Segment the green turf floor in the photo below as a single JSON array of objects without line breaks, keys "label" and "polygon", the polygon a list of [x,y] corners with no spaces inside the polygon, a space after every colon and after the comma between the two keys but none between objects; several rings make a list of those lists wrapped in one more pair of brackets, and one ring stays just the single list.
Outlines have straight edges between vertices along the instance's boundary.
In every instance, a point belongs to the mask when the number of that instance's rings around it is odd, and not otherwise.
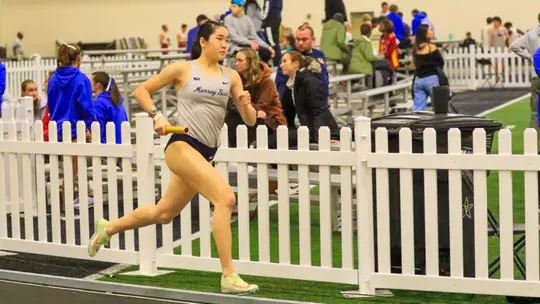
[{"label": "green turf floor", "polygon": [[[322,303],[369,303],[373,302],[388,303],[506,303],[505,297],[476,295],[417,292],[392,290],[395,296],[390,298],[344,299],[339,291],[346,291],[355,290],[357,286],[351,285],[311,282],[247,276],[243,276],[247,281],[256,283],[261,286],[261,291],[254,296],[260,297]],[[180,270],[175,270],[173,273],[153,278],[132,276],[124,276],[120,274],[112,278],[102,279],[108,281],[201,291],[212,292],[219,292],[219,275],[214,273]],[[487,115],[489,117],[501,122],[506,126],[514,126],[511,130],[513,134],[513,153],[523,153],[523,130],[528,127],[530,114],[529,100],[527,99]],[[523,173],[514,173],[513,178],[514,202],[514,222],[524,222]],[[293,264],[298,264],[299,257],[298,212],[297,204],[292,203],[291,208],[291,258]],[[312,257],[313,265],[319,265],[320,261],[319,250],[320,246],[318,218],[319,210],[318,205],[314,204],[312,210]],[[492,171],[488,180],[488,196],[490,208],[498,218],[498,172]],[[278,262],[277,209],[275,205],[271,210],[271,258],[273,262]],[[258,260],[257,218],[251,222],[251,260]],[[333,237],[333,255],[334,267],[339,267],[341,263],[341,254],[340,235],[336,233]],[[497,238],[492,237],[489,241],[489,248],[490,260],[499,254],[499,243]],[[238,258],[238,245],[237,241],[238,231],[237,225],[233,223],[233,257]],[[199,240],[194,240],[193,245],[193,255],[199,255]],[[212,241],[212,256],[217,257],[214,243]],[[495,139],[492,152],[497,153],[497,140]],[[174,252],[179,253],[182,248],[177,248]],[[131,268],[123,271],[130,271],[135,269]]]}]

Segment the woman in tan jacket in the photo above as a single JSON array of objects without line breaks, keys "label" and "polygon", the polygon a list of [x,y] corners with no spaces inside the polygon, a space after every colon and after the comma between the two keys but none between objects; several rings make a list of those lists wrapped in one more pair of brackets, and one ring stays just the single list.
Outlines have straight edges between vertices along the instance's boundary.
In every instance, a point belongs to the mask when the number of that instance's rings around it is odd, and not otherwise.
[{"label": "woman in tan jacket", "polygon": [[[245,90],[249,91],[253,102],[253,106],[257,111],[257,124],[252,127],[248,127],[248,145],[256,140],[256,129],[258,125],[265,124],[268,128],[270,134],[274,132],[279,125],[286,125],[286,120],[283,114],[278,92],[271,78],[272,73],[268,65],[260,60],[257,53],[252,49],[242,49],[236,55],[236,69],[241,77]],[[237,126],[243,124],[243,122],[237,110],[234,107],[230,107],[225,121],[228,127],[229,147],[236,147],[236,132]]]}]

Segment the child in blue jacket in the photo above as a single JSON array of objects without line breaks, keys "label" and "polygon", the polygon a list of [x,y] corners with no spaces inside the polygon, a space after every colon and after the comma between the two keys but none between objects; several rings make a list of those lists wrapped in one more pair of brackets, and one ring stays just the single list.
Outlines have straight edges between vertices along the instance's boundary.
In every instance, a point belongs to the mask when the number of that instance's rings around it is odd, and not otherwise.
[{"label": "child in blue jacket", "polygon": [[113,122],[115,126],[115,140],[117,144],[122,143],[122,136],[121,126],[123,122],[127,122],[128,118],[125,110],[122,104],[123,100],[116,83],[112,77],[104,72],[96,72],[92,74],[92,90],[97,96],[94,102],[96,113],[96,118],[100,125],[101,137],[101,142],[106,144],[107,140],[106,124],[109,122]]},{"label": "child in blue jacket", "polygon": [[81,53],[78,47],[66,44],[62,44],[59,48],[57,60],[58,67],[49,81],[47,89],[48,102],[48,106],[50,114],[50,120],[57,122],[58,140],[62,140],[62,127],[63,122],[67,121],[71,123],[71,138],[75,139],[77,134],[76,125],[78,121],[84,121],[87,130],[91,130],[91,124],[95,119],[95,109],[92,100],[92,91],[89,78],[83,73],[79,69],[81,61]]}]

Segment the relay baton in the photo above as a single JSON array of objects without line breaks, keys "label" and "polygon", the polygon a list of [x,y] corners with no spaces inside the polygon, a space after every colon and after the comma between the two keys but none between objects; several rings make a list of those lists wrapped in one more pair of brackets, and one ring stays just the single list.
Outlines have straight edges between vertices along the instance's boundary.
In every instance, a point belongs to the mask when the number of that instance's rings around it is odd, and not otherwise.
[{"label": "relay baton", "polygon": [[189,132],[189,128],[188,127],[176,126],[166,126],[165,128],[165,132],[171,134],[169,133],[178,134],[185,134]]}]

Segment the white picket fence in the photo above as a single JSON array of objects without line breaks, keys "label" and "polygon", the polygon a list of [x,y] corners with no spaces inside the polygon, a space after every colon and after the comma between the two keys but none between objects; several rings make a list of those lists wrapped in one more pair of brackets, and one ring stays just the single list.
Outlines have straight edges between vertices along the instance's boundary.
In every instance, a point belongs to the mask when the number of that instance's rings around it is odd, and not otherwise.
[{"label": "white picket fence", "polygon": [[530,87],[530,81],[535,72],[530,62],[521,58],[512,52],[507,47],[503,49],[499,48],[485,49],[472,46],[468,49],[464,48],[451,48],[444,52],[445,64],[444,70],[449,80],[451,87],[457,89],[470,89],[474,90],[480,87],[487,87],[491,86],[501,88],[526,88]]},{"label": "white picket fence", "polygon": [[[539,280],[538,199],[537,171],[540,167],[535,130],[525,131],[525,155],[512,155],[510,130],[499,132],[499,154],[487,155],[485,130],[475,130],[473,154],[463,154],[459,129],[448,132],[448,154],[437,154],[436,132],[432,129],[424,130],[424,153],[413,153],[412,131],[404,127],[399,134],[399,153],[388,153],[388,132],[384,129],[377,130],[373,143],[370,119],[360,117],[355,119],[354,142],[351,129],[343,128],[338,146],[331,144],[329,129],[320,128],[318,150],[311,150],[306,127],[299,128],[298,150],[289,150],[286,127],[278,128],[278,150],[267,150],[267,129],[259,126],[256,149],[248,148],[246,127],[238,128],[238,148],[227,148],[227,130],[222,131],[222,144],[215,158],[216,168],[228,181],[230,175],[228,163],[237,163],[238,240],[239,256],[234,262],[238,271],[244,274],[358,285],[358,292],[368,295],[380,288],[504,295],[540,296]],[[131,144],[129,124],[122,124],[122,144],[114,144],[114,125],[107,124],[107,144],[100,144],[99,125],[93,123],[91,143],[86,141],[84,124],[77,124],[77,142],[71,142],[70,124],[63,124],[63,142],[57,142],[55,122],[49,125],[50,142],[43,142],[42,122],[36,122],[34,135],[28,122],[5,119],[0,124],[0,173],[9,170],[8,176],[0,175],[0,250],[12,251],[87,259],[86,245],[93,230],[93,220],[105,215],[112,220],[118,218],[121,209],[129,213],[136,205],[153,205],[167,186],[171,174],[163,160],[166,137],[157,144],[153,139],[152,120],[143,114],[136,116],[135,146]],[[219,260],[212,255],[210,204],[204,197],[199,197],[199,233],[193,234],[190,204],[181,213],[181,228],[172,223],[161,226],[162,247],[157,249],[156,225],[140,229],[138,240],[130,230],[113,239],[109,248],[100,251],[95,260],[117,263],[138,264],[142,275],[156,274],[158,266],[220,272]],[[448,170],[449,196],[450,261],[452,269],[448,277],[439,275],[438,205],[434,203],[425,204],[424,226],[425,230],[426,275],[415,275],[414,203],[413,170],[423,170],[424,182],[423,196],[427,202],[436,202],[438,193],[437,170]],[[526,280],[515,278],[513,262],[513,194],[512,171],[525,171],[525,194]],[[499,170],[500,238],[501,278],[488,278],[488,234],[487,171]],[[389,184],[389,169],[399,169],[401,248],[402,273],[392,273],[390,215],[390,191],[397,191],[394,184]],[[463,220],[466,216],[474,220],[474,240],[475,276],[465,278],[464,267],[468,263],[463,256],[470,249],[463,245]],[[463,202],[462,170],[474,170],[474,198]],[[332,214],[337,205],[340,211],[341,233],[332,234]],[[258,204],[257,219],[250,222],[249,205],[254,193]],[[268,193],[270,179],[278,182],[277,207]],[[61,214],[60,203],[62,179],[65,183],[65,215]],[[318,206],[310,192],[310,184],[319,184]],[[289,182],[299,183],[298,197],[289,195]],[[77,188],[80,194],[79,215],[74,212],[74,194]],[[72,184],[75,156],[78,167],[77,185]],[[93,193],[95,204],[90,210],[86,193]],[[257,248],[252,242],[251,231],[257,231]],[[257,179],[257,187],[250,190],[249,179]],[[255,164],[255,172],[248,171],[248,164]],[[277,236],[279,249],[270,241]],[[172,237],[180,230],[180,242]],[[180,246],[181,254],[174,254],[175,247]],[[199,238],[199,249],[191,242]],[[292,242],[296,232],[300,243]],[[319,233],[311,233],[314,226],[318,227]],[[277,163],[277,171],[268,167]],[[333,251],[336,241],[340,250]],[[276,212],[278,221],[271,220]]]}]

